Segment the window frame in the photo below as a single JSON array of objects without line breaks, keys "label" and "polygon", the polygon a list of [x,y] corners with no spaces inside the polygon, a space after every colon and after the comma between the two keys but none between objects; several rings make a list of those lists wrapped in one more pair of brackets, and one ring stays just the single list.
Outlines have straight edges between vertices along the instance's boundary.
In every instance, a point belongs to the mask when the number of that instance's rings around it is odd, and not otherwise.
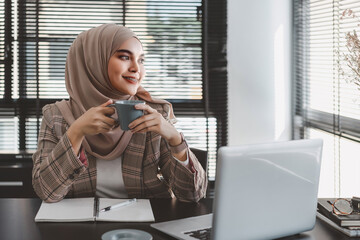
[{"label": "window frame", "polygon": [[[226,39],[227,32],[226,25],[226,21],[227,5],[226,1],[210,1],[202,0],[202,7],[198,9],[198,16],[202,23],[202,66],[203,86],[202,88],[203,96],[202,100],[166,99],[173,104],[174,112],[177,117],[215,117],[217,120],[217,149],[221,146],[227,145],[227,80]],[[19,150],[14,152],[0,152],[0,161],[10,161],[23,159],[30,162],[33,151],[26,150],[26,119],[34,116],[37,120],[37,133],[39,130],[39,122],[41,117],[41,108],[47,104],[53,103],[63,99],[39,99],[39,86],[37,89],[37,99],[26,99],[26,79],[22,78],[23,74],[19,71],[19,99],[12,99],[12,87],[13,78],[12,73],[14,62],[12,45],[14,41],[12,34],[14,25],[12,21],[13,10],[12,10],[14,1],[19,5],[19,27],[26,18],[26,0],[10,1],[5,0],[5,58],[4,62],[5,66],[5,81],[4,98],[0,99],[0,116],[15,117],[19,117]],[[39,65],[39,44],[36,44],[36,64]],[[39,14],[39,1],[34,1],[36,5],[35,13]],[[19,55],[19,67],[26,64],[21,62],[24,58]],[[35,43],[39,41],[38,32],[38,26],[36,29]],[[18,39],[18,48],[21,49],[21,41],[27,41],[23,39]],[[39,72],[37,67],[36,74],[37,84],[38,86]],[[21,26],[18,31],[25,31],[25,27]],[[126,10],[123,13],[123,23],[125,20]],[[218,80],[221,75],[222,81],[220,86]],[[207,133],[207,149],[209,148],[208,141],[209,141]],[[125,0],[123,0],[123,6],[125,10]],[[220,31],[213,31],[214,27]],[[39,18],[37,18],[37,27]]]}]

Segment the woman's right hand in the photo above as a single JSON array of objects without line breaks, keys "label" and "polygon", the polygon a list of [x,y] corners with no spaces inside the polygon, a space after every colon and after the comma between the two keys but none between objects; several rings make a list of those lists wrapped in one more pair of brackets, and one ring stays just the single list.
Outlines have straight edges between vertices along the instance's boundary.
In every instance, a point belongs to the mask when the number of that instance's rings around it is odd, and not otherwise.
[{"label": "woman's right hand", "polygon": [[101,105],[96,107],[92,107],[76,120],[72,124],[66,132],[75,152],[78,154],[84,136],[89,135],[95,135],[101,133],[109,132],[116,125],[116,121],[109,116],[115,113],[114,108],[106,107],[108,105],[113,103],[112,99],[108,101]]},{"label": "woman's right hand", "polygon": [[86,136],[87,135],[95,135],[100,133],[104,133],[110,131],[116,124],[115,120],[110,117],[115,112],[114,108],[106,107],[108,105],[112,103],[112,100],[108,100],[108,101],[101,105],[96,107],[92,107],[76,120],[71,126],[79,130],[79,134]]}]

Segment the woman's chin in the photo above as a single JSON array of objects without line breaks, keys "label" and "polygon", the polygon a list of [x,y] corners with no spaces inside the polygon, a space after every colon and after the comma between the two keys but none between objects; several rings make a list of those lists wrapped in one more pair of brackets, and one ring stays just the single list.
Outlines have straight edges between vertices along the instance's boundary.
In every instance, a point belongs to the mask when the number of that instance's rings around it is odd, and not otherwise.
[{"label": "woman's chin", "polygon": [[133,96],[136,95],[137,91],[137,89],[135,90],[131,90],[127,91],[127,93],[125,94]]},{"label": "woman's chin", "polygon": [[120,87],[116,89],[120,92],[125,95],[129,95],[133,96],[136,95],[138,88],[138,86],[134,87],[136,86],[130,86],[132,87],[128,87],[124,88],[126,87],[120,88]]}]

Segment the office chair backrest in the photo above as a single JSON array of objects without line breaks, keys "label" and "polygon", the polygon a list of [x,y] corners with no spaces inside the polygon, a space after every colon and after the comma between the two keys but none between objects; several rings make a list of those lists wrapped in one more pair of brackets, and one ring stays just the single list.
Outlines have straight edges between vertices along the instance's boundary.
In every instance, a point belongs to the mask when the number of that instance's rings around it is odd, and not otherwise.
[{"label": "office chair backrest", "polygon": [[199,161],[201,165],[205,171],[206,173],[207,171],[208,154],[208,152],[207,151],[195,148],[190,148],[190,149],[195,155]]}]

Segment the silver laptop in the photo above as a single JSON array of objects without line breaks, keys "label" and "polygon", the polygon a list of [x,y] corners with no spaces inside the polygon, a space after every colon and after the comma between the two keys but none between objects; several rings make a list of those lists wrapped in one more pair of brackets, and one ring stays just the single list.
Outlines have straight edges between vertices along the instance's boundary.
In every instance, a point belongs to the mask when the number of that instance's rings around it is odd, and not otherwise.
[{"label": "silver laptop", "polygon": [[[317,198],[322,150],[322,140],[318,139],[311,140],[299,140],[262,144],[226,147],[221,147],[218,152],[218,156],[216,174],[215,197],[212,214],[159,223],[151,224],[152,227],[178,239],[206,239],[203,235],[215,240],[238,239],[269,239],[278,238],[310,230],[315,226]],[[206,229],[211,229],[210,235]]]}]

